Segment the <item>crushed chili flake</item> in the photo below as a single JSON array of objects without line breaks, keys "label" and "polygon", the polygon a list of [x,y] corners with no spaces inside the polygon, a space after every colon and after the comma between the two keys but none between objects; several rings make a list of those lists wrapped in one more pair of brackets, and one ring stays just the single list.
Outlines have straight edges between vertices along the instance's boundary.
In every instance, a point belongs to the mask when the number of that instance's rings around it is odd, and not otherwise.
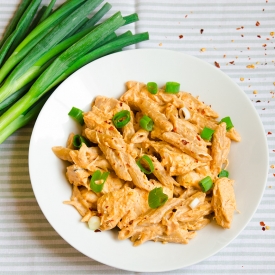
[{"label": "crushed chili flake", "polygon": [[185,146],[186,145],[190,142],[185,141],[187,140],[182,140],[182,142]]},{"label": "crushed chili flake", "polygon": [[196,136],[197,140],[201,141],[199,140],[201,140],[199,136]]},{"label": "crushed chili flake", "polygon": [[185,15],[185,18],[189,17],[187,16],[189,15]]},{"label": "crushed chili flake", "polygon": [[233,64],[234,64],[234,61],[232,61],[228,63]]},{"label": "crushed chili flake", "polygon": [[260,22],[258,20],[255,25],[258,26],[260,25]]},{"label": "crushed chili flake", "polygon": [[264,47],[265,47],[268,45],[266,44],[261,45]]},{"label": "crushed chili flake", "polygon": [[261,101],[261,100],[257,100],[256,103],[262,102]]},{"label": "crushed chili flake", "polygon": [[273,163],[270,167],[270,168],[275,169],[273,168],[275,167]]},{"label": "crushed chili flake", "polygon": [[268,134],[269,135],[271,135],[273,133],[269,131]]},{"label": "crushed chili flake", "polygon": [[101,230],[97,229],[93,232],[101,232]]},{"label": "crushed chili flake", "polygon": [[220,68],[220,64],[219,63],[215,61],[214,63],[217,68]]},{"label": "crushed chili flake", "polygon": [[261,38],[261,36],[259,35],[256,36],[259,38]]},{"label": "crushed chili flake", "polygon": [[182,39],[183,37],[183,35],[179,35],[179,38]]},{"label": "crushed chili flake", "polygon": [[241,33],[241,37],[244,37],[243,33],[242,35]]},{"label": "crushed chili flake", "polygon": [[204,29],[200,29],[200,30],[201,35],[204,31]]},{"label": "crushed chili flake", "polygon": [[265,231],[265,227],[262,227],[262,230]]},{"label": "crushed chili flake", "polygon": [[261,226],[265,226],[265,224],[262,220],[260,223]]},{"label": "crushed chili flake", "polygon": [[109,130],[115,130],[115,129],[112,125],[110,128],[109,126]]}]

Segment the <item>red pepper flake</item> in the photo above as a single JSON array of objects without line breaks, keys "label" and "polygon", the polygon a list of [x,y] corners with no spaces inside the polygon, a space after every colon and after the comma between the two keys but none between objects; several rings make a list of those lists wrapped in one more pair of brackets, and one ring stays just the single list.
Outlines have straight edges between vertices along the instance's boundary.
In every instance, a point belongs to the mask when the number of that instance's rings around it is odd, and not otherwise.
[{"label": "red pepper flake", "polygon": [[93,232],[97,232],[95,233],[100,232],[102,231],[98,229],[97,229]]},{"label": "red pepper flake", "polygon": [[243,33],[242,35],[241,33],[241,37],[244,37]]},{"label": "red pepper flake", "polygon": [[260,22],[258,20],[255,25],[258,26],[260,25]]},{"label": "red pepper flake", "polygon": [[128,167],[132,167],[127,163],[126,166]]},{"label": "red pepper flake", "polygon": [[197,140],[201,141],[200,137],[198,136],[196,136]]},{"label": "red pepper flake", "polygon": [[204,31],[204,29],[201,29],[200,32],[202,35]]},{"label": "red pepper flake", "polygon": [[182,39],[183,37],[183,35],[179,35],[179,39]]},{"label": "red pepper flake", "polygon": [[262,102],[261,101],[261,100],[257,100],[256,103]]},{"label": "red pepper flake", "polygon": [[265,227],[262,227],[262,230],[265,231]]},{"label": "red pepper flake", "polygon": [[275,177],[275,174],[272,175]]},{"label": "red pepper flake", "polygon": [[228,63],[233,64],[234,64],[234,61],[232,61]]},{"label": "red pepper flake", "polygon": [[275,152],[275,150],[271,150],[274,152]]},{"label": "red pepper flake", "polygon": [[115,129],[112,125],[110,128],[109,126],[109,130],[115,130]]},{"label": "red pepper flake", "polygon": [[266,44],[261,45],[264,47],[265,47],[268,45]]},{"label": "red pepper flake", "polygon": [[265,226],[265,224],[262,220],[260,223],[260,226]]},{"label": "red pepper flake", "polygon": [[190,142],[185,141],[187,140],[182,140],[182,142],[185,146],[186,145]]},{"label": "red pepper flake", "polygon": [[219,63],[215,61],[214,64],[217,68],[220,68],[220,64]]},{"label": "red pepper flake", "polygon": [[123,104],[121,101],[120,104],[121,108]]},{"label": "red pepper flake", "polygon": [[189,15],[185,15],[185,18],[189,17],[187,16]]},{"label": "red pepper flake", "polygon": [[269,135],[271,135],[273,133],[269,131],[268,134]]},{"label": "red pepper flake", "polygon": [[256,36],[259,38],[261,38],[261,36],[259,35]]},{"label": "red pepper flake", "polygon": [[177,130],[176,126],[175,128],[174,126],[173,131],[176,132]]}]

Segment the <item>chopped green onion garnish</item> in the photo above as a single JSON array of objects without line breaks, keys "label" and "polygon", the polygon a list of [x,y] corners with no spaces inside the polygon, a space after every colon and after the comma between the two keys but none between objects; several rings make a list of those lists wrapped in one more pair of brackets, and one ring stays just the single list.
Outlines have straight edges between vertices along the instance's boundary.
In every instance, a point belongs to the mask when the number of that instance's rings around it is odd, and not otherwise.
[{"label": "chopped green onion garnish", "polygon": [[207,141],[211,140],[212,136],[215,131],[209,128],[205,127],[204,127],[200,135],[202,139],[203,138],[205,140],[209,140]]},{"label": "chopped green onion garnish", "polygon": [[180,83],[174,82],[168,82],[167,81],[166,86],[165,92],[168,93],[173,93],[171,94],[178,93],[180,90]]},{"label": "chopped green onion garnish", "polygon": [[229,176],[229,172],[226,170],[221,170],[221,171],[218,175],[219,178],[226,177],[228,178]]},{"label": "chopped green onion garnish", "polygon": [[83,111],[75,107],[72,107],[72,108],[68,114],[70,116],[77,121],[80,125],[84,125],[83,112]]},{"label": "chopped green onion garnish", "polygon": [[90,187],[93,191],[97,193],[101,192],[108,177],[109,173],[110,172],[103,172],[102,174],[100,170],[96,170],[93,174],[90,181]]},{"label": "chopped green onion garnish", "polygon": [[[150,158],[148,157],[150,156],[144,155],[137,161],[137,164],[143,173],[147,174],[151,174],[154,170],[154,166]],[[141,163],[142,161],[146,162],[146,163],[149,167],[150,170],[147,170],[146,167],[145,169]]]},{"label": "chopped green onion garnish", "polygon": [[116,128],[121,128],[128,124],[129,120],[130,122],[131,115],[130,117],[130,112],[127,110],[123,110],[115,114],[112,120]]},{"label": "chopped green onion garnish", "polygon": [[161,187],[157,187],[155,188],[149,192],[148,201],[149,207],[152,208],[158,208],[160,206],[164,205],[167,200],[168,200],[168,196],[167,195],[163,193],[163,188]]},{"label": "chopped green onion garnish", "polygon": [[89,140],[88,140],[84,137],[80,135],[74,135],[73,140],[73,144],[75,148],[80,148],[82,145],[82,143],[85,143],[88,147],[90,143]]},{"label": "chopped green onion garnish", "polygon": [[157,83],[153,82],[148,82],[147,85],[147,90],[152,94],[157,94],[158,90],[158,86]]},{"label": "chopped green onion garnish", "polygon": [[149,117],[145,115],[140,119],[140,122],[139,123],[141,128],[148,131],[152,131],[154,123],[152,119]]},{"label": "chopped green onion garnish", "polygon": [[213,184],[213,182],[210,176],[208,176],[204,178],[199,182],[199,184],[203,192],[206,192],[211,189],[211,188]]},{"label": "chopped green onion garnish", "polygon": [[228,131],[235,126],[233,124],[230,117],[226,117],[222,119],[221,119],[220,123],[223,122],[227,123],[226,124],[226,130]]}]

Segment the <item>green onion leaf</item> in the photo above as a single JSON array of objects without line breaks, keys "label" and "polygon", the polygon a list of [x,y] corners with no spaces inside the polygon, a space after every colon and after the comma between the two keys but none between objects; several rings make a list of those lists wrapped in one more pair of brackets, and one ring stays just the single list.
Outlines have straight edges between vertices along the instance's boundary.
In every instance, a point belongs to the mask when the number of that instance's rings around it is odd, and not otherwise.
[{"label": "green onion leaf", "polygon": [[80,135],[74,135],[73,139],[73,143],[74,147],[79,149],[82,145],[82,143],[85,143],[88,147],[90,144],[89,140],[88,140],[84,137]]},{"label": "green onion leaf", "polygon": [[221,171],[218,175],[219,178],[226,177],[228,178],[229,176],[229,172],[226,170],[221,170]]},{"label": "green onion leaf", "polygon": [[149,192],[148,201],[149,207],[152,208],[158,208],[160,206],[164,205],[167,200],[168,200],[168,196],[167,195],[163,193],[163,188],[161,187],[157,187],[155,188]]},{"label": "green onion leaf", "polygon": [[205,140],[209,140],[207,141],[211,140],[212,136],[215,131],[209,128],[205,127],[204,127],[200,135],[202,139],[203,138]]},{"label": "green onion leaf", "polygon": [[75,107],[72,107],[72,108],[68,114],[70,116],[77,121],[80,125],[84,125],[83,112],[83,111]]},{"label": "green onion leaf", "polygon": [[227,123],[226,124],[226,130],[228,131],[235,126],[233,124],[230,117],[226,117],[222,119],[221,119],[220,123],[223,122]]},{"label": "green onion leaf", "polygon": [[[143,155],[137,162],[137,164],[142,172],[146,174],[151,174],[154,170],[154,166],[151,160],[148,155]],[[148,167],[149,165],[149,169],[151,170],[147,170],[146,167],[145,169],[141,162],[145,162]]]},{"label": "green onion leaf", "polygon": [[174,94],[179,92],[180,90],[180,83],[176,82],[167,82],[166,85],[165,92],[168,93]]},{"label": "green onion leaf", "polygon": [[153,82],[148,82],[147,85],[147,90],[152,94],[157,94],[158,90],[158,86],[157,83]]},{"label": "green onion leaf", "polygon": [[90,181],[90,187],[93,191],[97,193],[101,192],[108,177],[109,173],[110,172],[103,172],[102,174],[100,170],[96,170],[93,174]]},{"label": "green onion leaf", "polygon": [[131,115],[130,117],[130,112],[127,110],[123,110],[115,114],[112,120],[116,128],[121,128],[128,124],[129,120],[130,122]]},{"label": "green onion leaf", "polygon": [[139,123],[141,128],[147,131],[152,131],[154,123],[152,119],[149,117],[145,115],[141,118]]},{"label": "green onion leaf", "polygon": [[208,176],[204,178],[199,182],[199,184],[203,192],[206,192],[212,188],[213,184],[213,182],[210,176]]}]

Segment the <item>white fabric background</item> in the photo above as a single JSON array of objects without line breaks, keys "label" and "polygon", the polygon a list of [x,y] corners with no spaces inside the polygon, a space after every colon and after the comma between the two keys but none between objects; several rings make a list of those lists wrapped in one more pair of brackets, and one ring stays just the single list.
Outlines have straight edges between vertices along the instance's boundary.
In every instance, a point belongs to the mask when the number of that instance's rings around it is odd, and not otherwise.
[{"label": "white fabric background", "polygon": [[[175,50],[196,56],[208,62],[214,66],[214,62],[219,62],[221,70],[230,76],[245,92],[254,105],[260,116],[265,129],[269,147],[270,167],[264,195],[259,208],[246,228],[231,244],[215,255],[200,263],[183,269],[167,272],[169,274],[275,274],[275,127],[275,52],[274,35],[270,34],[275,31],[275,0],[230,0],[211,0],[207,1],[199,0],[190,1],[184,0],[135,0],[109,0],[113,7],[109,14],[119,10],[125,15],[135,12],[139,14],[140,21],[135,24],[124,27],[124,31],[129,29],[135,32],[150,31],[150,40],[129,48],[161,48]],[[133,272],[122,271],[99,263],[81,254],[64,241],[54,230],[44,217],[38,205],[33,193],[28,174],[28,146],[33,125],[31,124],[18,131],[0,146],[0,274],[133,274]],[[20,1],[16,0],[0,0],[0,36]],[[269,230],[262,231],[261,220],[269,227]],[[256,69],[249,69],[245,66],[255,64]],[[62,4],[63,0],[58,0],[57,4]],[[261,25],[256,26],[257,20]]]}]

